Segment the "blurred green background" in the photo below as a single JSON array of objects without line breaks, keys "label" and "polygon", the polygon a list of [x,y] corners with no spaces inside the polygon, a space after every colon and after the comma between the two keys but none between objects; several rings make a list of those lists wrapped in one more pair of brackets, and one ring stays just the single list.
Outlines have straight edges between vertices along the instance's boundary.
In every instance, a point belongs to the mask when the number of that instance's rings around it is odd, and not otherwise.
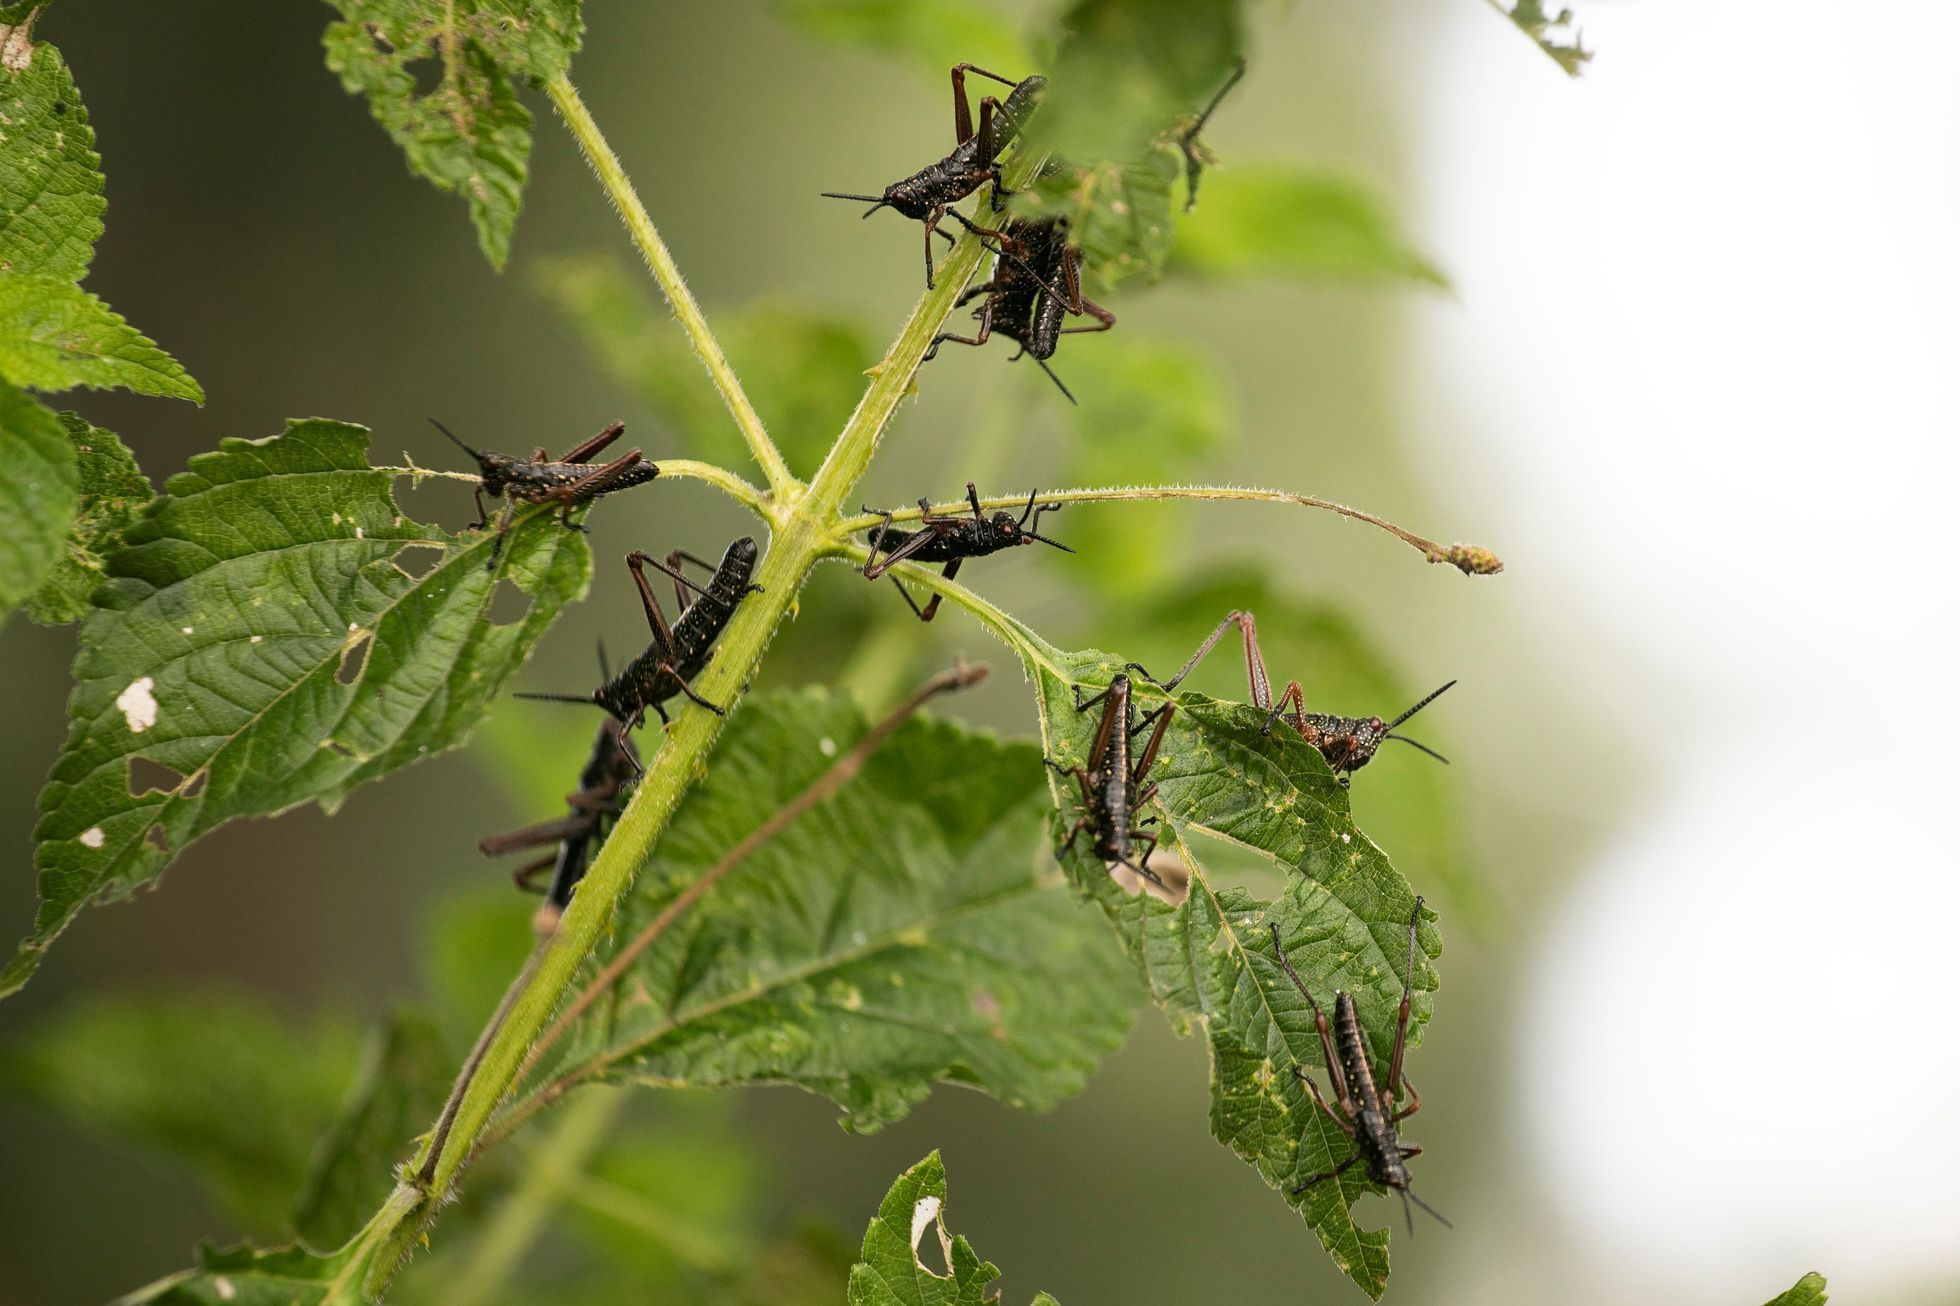
[{"label": "blurred green background", "polygon": [[[1512,566],[1500,580],[1467,580],[1357,523],[1280,507],[1073,508],[1049,525],[1084,557],[1021,551],[962,577],[1054,639],[1174,662],[1228,605],[1256,605],[1276,676],[1305,678],[1315,707],[1380,712],[1454,675],[1464,682],[1424,716],[1419,736],[1457,759],[1446,773],[1410,750],[1381,758],[1355,785],[1357,815],[1445,916],[1440,1018],[1418,1054],[1424,1194],[1460,1226],[1395,1240],[1394,1300],[1453,1303],[1559,1277],[1512,1261],[1544,1199],[1515,1153],[1508,1099],[1517,961],[1543,892],[1588,850],[1630,768],[1528,639],[1507,598],[1532,564],[1505,551],[1504,525],[1425,478],[1397,421],[1409,301],[1449,292],[1411,282],[1172,279],[1104,296],[1123,321],[1115,336],[1068,341],[1055,364],[1085,401],[1079,416],[1005,346],[945,352],[896,423],[864,495],[872,503],[1055,484],[1091,459],[1066,453],[1078,421],[1123,444],[1122,369],[1188,351],[1216,370],[1217,387],[1193,403],[1231,438],[1185,462],[1194,479],[1279,485],[1368,507],[1426,535],[1493,546]],[[461,205],[406,174],[398,152],[320,65],[324,5],[158,6],[100,0],[54,8],[39,34],[61,46],[89,105],[109,182],[108,226],[89,285],[183,360],[211,396],[206,408],[83,393],[72,406],[122,435],[158,481],[224,436],[269,436],[290,416],[331,416],[372,426],[378,453],[452,466],[426,414],[493,448],[564,447],[617,417],[651,453],[672,447],[646,394],[588,348],[559,305],[570,296],[651,294],[609,209],[540,96],[533,174],[508,273],[498,278],[476,250]],[[1240,1300],[1359,1300],[1285,1204],[1208,1135],[1204,1050],[1141,1009],[1132,1038],[1077,1099],[1042,1117],[945,1089],[902,1124],[868,1138],[843,1135],[826,1103],[783,1089],[734,1094],[732,1113],[690,1102],[640,1104],[675,1147],[704,1132],[730,1139],[702,1161],[765,1232],[827,1222],[853,1246],[892,1178],[934,1146],[946,1152],[954,1227],[1006,1270],[1010,1301],[1042,1287],[1071,1302]],[[858,324],[874,355],[917,296],[917,228],[816,197],[821,189],[873,189],[947,148],[944,72],[811,42],[763,4],[590,5],[590,36],[573,73],[714,322],[757,300],[786,301]],[[331,821],[310,810],[221,830],[177,859],[162,891],[83,916],[24,995],[0,1006],[0,1045],[90,994],[245,991],[287,1013],[298,1044],[341,1059],[356,1031],[420,988],[436,906],[477,889],[506,917],[514,969],[529,906],[473,848],[477,837],[552,813],[560,791],[512,792],[510,741],[545,739],[573,773],[591,721],[511,703],[473,746],[361,792]],[[12,1096],[0,1096],[0,1304],[100,1300],[185,1264],[196,1239],[245,1233],[179,1169]],[[1411,18],[1358,2],[1256,10],[1251,75],[1208,133],[1225,164],[1290,160],[1338,169],[1406,214]],[[797,625],[768,662],[766,684],[837,679],[885,701],[960,650],[997,668],[991,684],[944,709],[1011,733],[1032,733],[1032,707],[1004,650],[950,608],[931,629],[902,622],[897,597],[831,567],[805,591]],[[674,484],[609,502],[594,514],[593,596],[558,625],[522,681],[530,689],[577,689],[590,681],[594,637],[632,646],[640,620],[618,559],[630,547],[715,553],[747,520],[699,485]],[[13,744],[0,764],[0,843],[16,855],[0,886],[0,918],[24,930],[34,905],[29,843],[36,790],[61,742],[72,633],[12,622],[0,635]],[[401,495],[410,512],[456,526],[471,513],[467,491],[436,482]],[[1355,640],[1390,653],[1382,676],[1304,661]],[[577,1282],[579,1244],[553,1231],[531,1269]],[[729,343],[738,369],[767,367],[767,325]],[[1239,696],[1236,657],[1224,652],[1198,686]],[[652,1169],[665,1182],[692,1183],[685,1153]],[[1544,75],[1523,43],[1519,75]],[[825,433],[778,429],[787,444]]]}]

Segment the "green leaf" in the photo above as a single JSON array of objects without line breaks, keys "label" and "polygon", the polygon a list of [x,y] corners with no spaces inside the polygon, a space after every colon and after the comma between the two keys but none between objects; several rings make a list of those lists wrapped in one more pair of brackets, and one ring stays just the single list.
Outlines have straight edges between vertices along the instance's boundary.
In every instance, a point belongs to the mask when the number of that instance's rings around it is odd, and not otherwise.
[{"label": "green leaf", "polygon": [[[613,378],[672,425],[700,456],[726,464],[740,464],[748,454],[705,370],[663,305],[657,305],[620,260],[605,256],[548,260],[541,266],[538,285],[569,320]],[[792,300],[753,301],[717,320],[719,339],[760,415],[793,468],[813,473],[862,394],[864,373],[879,357],[869,335],[857,321],[803,307]]]},{"label": "green leaf", "polygon": [[[1233,437],[1232,411],[1221,371],[1207,355],[1187,344],[1115,333],[1073,341],[1061,370],[1080,402],[1066,411],[1078,438],[1066,442],[1066,481],[1077,485],[1164,484],[1188,480],[1196,466]],[[1076,553],[1059,560],[1088,584],[1105,608],[1126,606],[1161,591],[1182,558],[1183,529],[1190,516],[1189,504],[1163,501],[1138,511],[1110,511],[1095,507],[1071,509],[1048,521]],[[1108,567],[1109,558],[1125,559],[1123,567]]]},{"label": "green leaf", "polygon": [[[963,1235],[950,1235],[945,1223],[948,1192],[941,1155],[936,1150],[896,1180],[866,1231],[860,1261],[851,1270],[847,1295],[848,1306],[983,1306],[998,1299],[999,1289],[988,1289],[1002,1274],[992,1263],[981,1261]],[[931,1270],[919,1257],[918,1245],[929,1229],[936,1233],[947,1273]],[[1055,1299],[1043,1291],[1034,1298],[1034,1306],[1056,1306]]]},{"label": "green leaf", "polygon": [[1136,275],[1154,280],[1169,257],[1175,233],[1174,187],[1183,170],[1182,155],[1167,138],[1123,159],[1055,169],[1015,196],[1011,206],[1015,214],[1031,218],[1060,217],[1068,219],[1071,244],[1083,252],[1083,274],[1090,287],[1102,291]]},{"label": "green leaf", "polygon": [[101,300],[59,277],[4,274],[0,276],[0,378],[27,389],[55,392],[81,386],[98,389],[125,388],[140,394],[204,401],[202,389],[177,361],[129,325]]},{"label": "green leaf", "polygon": [[4,124],[4,140],[0,140],[0,272],[41,275],[76,282],[84,276],[103,227],[103,179],[87,112],[59,51],[50,44],[35,45],[25,67],[16,69],[11,61],[0,61],[0,124]]},{"label": "green leaf", "polygon": [[199,1268],[167,1277],[118,1300],[115,1306],[364,1306],[370,1299],[360,1286],[369,1271],[376,1248],[353,1245],[328,1255],[317,1255],[299,1246],[262,1250],[246,1245],[223,1250],[206,1243],[198,1249]]},{"label": "green leaf", "polygon": [[[1293,1067],[1320,1073],[1321,1053],[1307,1004],[1286,980],[1274,955],[1270,926],[1277,925],[1292,962],[1317,995],[1352,992],[1379,1065],[1387,1060],[1400,995],[1414,892],[1350,818],[1347,795],[1316,750],[1287,730],[1264,733],[1265,712],[1185,693],[1149,780],[1160,788],[1151,809],[1162,814],[1165,841],[1185,861],[1189,884],[1178,902],[1124,888],[1079,839],[1064,863],[1078,890],[1101,906],[1156,1000],[1180,1031],[1203,1031],[1211,1048],[1212,1131],[1297,1210],[1344,1273],[1377,1299],[1387,1286],[1387,1233],[1357,1228],[1351,1206],[1371,1186],[1360,1167],[1296,1194],[1291,1190],[1350,1156],[1353,1144],[1310,1100]],[[1076,711],[1073,686],[1100,691],[1124,660],[1097,652],[1063,653],[1022,629],[1019,643],[1036,689],[1049,756],[1064,767],[1086,764],[1101,710]],[[1246,849],[1283,880],[1271,900],[1213,878],[1200,860],[1193,836]],[[1428,1016],[1440,941],[1425,912],[1415,973],[1411,1048]],[[1081,808],[1073,785],[1056,781],[1057,833],[1072,825]]]},{"label": "green leaf", "polygon": [[1793,1287],[1768,1302],[1765,1306],[1824,1306],[1828,1299],[1825,1278],[1819,1273],[1814,1271],[1804,1275]]},{"label": "green leaf", "polygon": [[943,83],[950,67],[969,61],[1008,77],[1024,76],[1032,61],[1026,44],[1003,16],[1001,6],[975,0],[777,0],[776,10],[785,19],[812,36],[838,44],[905,58]]},{"label": "green leaf", "polygon": [[[1413,680],[1395,671],[1390,659],[1338,608],[1276,590],[1257,569],[1227,565],[1207,571],[1202,579],[1159,587],[1152,598],[1133,610],[1134,654],[1160,676],[1176,670],[1228,611],[1239,607],[1255,614],[1263,653],[1277,691],[1295,677],[1306,682],[1309,709],[1357,716],[1392,716],[1450,677],[1448,661],[1424,656],[1424,680]],[[1438,888],[1455,908],[1477,920],[1487,917],[1492,904],[1467,852],[1450,769],[1406,746],[1392,743],[1354,781],[1349,800],[1376,840]],[[1226,697],[1247,696],[1246,675],[1235,630],[1192,677],[1191,687],[1210,687]],[[1446,698],[1409,723],[1405,732],[1449,757],[1459,752],[1435,720],[1448,703]]]},{"label": "green leaf", "polygon": [[[935,720],[915,717],[897,730],[854,779],[751,855],[647,950],[622,981],[616,1012],[599,1003],[587,1021],[587,1043],[559,1073],[589,1065],[606,1075],[674,1087],[788,1082],[825,1095],[845,1110],[847,1128],[866,1132],[901,1118],[938,1080],[967,1084],[1017,1107],[1044,1109],[1079,1089],[1094,1066],[1120,1039],[1133,1015],[1121,956],[1102,932],[1088,929],[1040,842],[1045,802],[1038,751]],[[813,691],[765,696],[732,721],[707,777],[691,791],[624,912],[617,937],[628,940],[719,857],[814,780],[868,729],[861,710],[847,695]]]},{"label": "green leaf", "polygon": [[1180,117],[1203,106],[1226,80],[1239,58],[1243,37],[1237,0],[1077,0],[1059,22],[1062,36],[1052,67],[1049,87],[1032,133],[1041,146],[1073,164],[1088,165],[1138,156]]},{"label": "green leaf", "polygon": [[76,452],[55,414],[28,396],[0,382],[0,466],[6,469],[0,477],[0,621],[33,595],[59,561],[62,545],[76,512],[78,472]]},{"label": "green leaf", "polygon": [[[498,270],[504,267],[528,172],[532,115],[517,99],[517,79],[548,80],[565,72],[581,41],[582,23],[577,0],[329,0],[345,20],[329,24],[324,39],[326,62],[348,92],[365,95],[374,118],[404,151],[410,170],[446,192],[463,193],[485,255]],[[417,75],[425,69],[437,84],[422,94]]]},{"label": "green leaf", "polygon": [[393,1167],[406,1154],[415,1138],[441,1111],[455,1066],[436,1025],[420,1012],[398,1011],[371,1035],[352,1085],[336,1119],[317,1143],[292,1206],[292,1228],[313,1247],[336,1247],[353,1238],[393,1187]]},{"label": "green leaf", "polygon": [[1206,183],[1203,204],[1178,227],[1174,269],[1246,276],[1281,274],[1316,279],[1410,279],[1447,289],[1448,282],[1436,266],[1404,240],[1378,198],[1353,181],[1324,172],[1310,172],[1286,165],[1269,165],[1216,172]]},{"label": "green leaf", "polygon": [[[1547,10],[1542,0],[1514,0],[1506,16],[1569,76],[1576,78],[1594,55],[1585,49],[1571,9],[1563,8],[1553,14]],[[1500,0],[1492,0],[1493,5],[1504,11]]]},{"label": "green leaf", "polygon": [[105,579],[107,556],[122,545],[124,531],[136,521],[155,493],[131,453],[112,432],[92,425],[73,412],[59,413],[59,423],[76,456],[79,475],[77,508],[62,551],[25,608],[28,618],[42,624],[66,624],[87,615],[92,595]]},{"label": "green leaf", "polygon": [[92,1132],[126,1142],[184,1165],[206,1183],[232,1216],[252,1229],[280,1230],[314,1140],[333,1111],[353,1055],[353,1041],[337,1023],[296,1023],[255,1002],[234,997],[176,995],[168,998],[101,998],[73,1007],[12,1043],[0,1065],[0,1076],[11,1089]]},{"label": "green leaf", "polygon": [[[558,526],[542,508],[522,515],[495,573],[485,569],[495,532],[450,535],[406,517],[391,494],[392,472],[367,465],[365,428],[312,418],[263,441],[226,440],[217,452],[196,457],[130,531],[80,635],[70,737],[41,796],[37,854],[42,901],[35,928],[0,979],[0,995],[22,985],[52,939],[90,899],[119,897],[155,880],[174,853],[235,817],[274,814],[311,800],[331,811],[359,784],[462,742],[565,603],[584,592],[591,560],[583,536]],[[499,625],[489,611],[502,578],[532,599],[522,617]]]}]

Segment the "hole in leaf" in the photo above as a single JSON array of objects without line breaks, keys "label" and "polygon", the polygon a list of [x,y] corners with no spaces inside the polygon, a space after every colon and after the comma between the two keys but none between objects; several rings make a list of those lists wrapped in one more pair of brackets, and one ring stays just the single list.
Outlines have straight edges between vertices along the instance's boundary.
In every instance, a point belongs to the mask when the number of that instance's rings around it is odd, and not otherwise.
[{"label": "hole in leaf", "polygon": [[[423,58],[404,63],[402,67],[414,77],[416,84],[416,98],[423,98],[437,91],[443,85],[444,71],[440,58]],[[440,37],[431,40],[432,47],[440,47]]]},{"label": "hole in leaf", "polygon": [[336,675],[337,682],[343,685],[353,685],[362,674],[373,637],[371,631],[362,631],[352,643],[343,647]]},{"label": "hole in leaf", "polygon": [[167,834],[162,824],[151,824],[144,837],[144,842],[157,851],[165,855],[170,855],[171,848]]},{"label": "hole in leaf", "polygon": [[[929,1195],[917,1199],[912,1217],[912,1237],[915,1262],[922,1271],[941,1279],[952,1279],[948,1250],[943,1244],[945,1235],[937,1222],[944,1208],[941,1199],[936,1196]],[[939,1263],[937,1270],[928,1260],[928,1256]],[[928,1237],[928,1232],[937,1232],[939,1237]]]},{"label": "hole in leaf", "polygon": [[164,764],[140,755],[132,755],[128,760],[128,786],[131,797],[141,797],[152,792],[173,792],[186,781],[184,774]]},{"label": "hole in leaf", "polygon": [[193,799],[201,795],[206,786],[210,770],[206,767],[193,774],[189,781],[180,791],[180,795],[187,799]]},{"label": "hole in leaf", "polygon": [[411,579],[420,580],[443,561],[447,551],[442,545],[432,542],[414,542],[405,545],[392,556],[391,561],[396,568]]},{"label": "hole in leaf", "polygon": [[329,739],[324,741],[322,747],[338,756],[350,758],[355,756],[352,749],[338,740]]},{"label": "hole in leaf", "polygon": [[530,599],[515,583],[506,579],[499,581],[488,608],[487,616],[493,625],[509,625],[521,621],[529,611]]}]

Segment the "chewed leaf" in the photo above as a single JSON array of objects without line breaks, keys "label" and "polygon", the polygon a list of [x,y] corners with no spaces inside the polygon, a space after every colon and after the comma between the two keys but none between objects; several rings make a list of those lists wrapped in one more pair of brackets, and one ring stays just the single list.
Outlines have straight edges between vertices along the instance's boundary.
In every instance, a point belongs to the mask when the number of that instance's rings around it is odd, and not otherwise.
[{"label": "chewed leaf", "polygon": [[28,396],[0,382],[0,519],[0,621],[33,595],[57,565],[77,507],[77,454],[55,414]]},{"label": "chewed leaf", "polygon": [[122,532],[136,521],[155,493],[131,453],[112,432],[93,426],[73,412],[62,412],[57,418],[76,456],[78,475],[76,511],[59,556],[24,609],[31,620],[45,624],[61,624],[77,620],[89,610],[90,598],[105,578],[107,556],[122,545]]},{"label": "chewed leaf", "polygon": [[22,68],[0,59],[0,124],[4,124],[5,142],[0,151],[0,272],[48,276],[72,282],[81,280],[92,258],[94,243],[103,230],[103,180],[89,119],[71,75],[58,50],[49,44],[34,45]]},{"label": "chewed leaf", "polygon": [[[1272,930],[1276,925],[1291,962],[1322,1003],[1338,989],[1352,993],[1376,1057],[1385,1061],[1391,1049],[1406,957],[1414,891],[1352,821],[1346,794],[1319,753],[1288,730],[1264,731],[1265,712],[1185,693],[1148,779],[1160,787],[1149,814],[1163,817],[1165,846],[1181,857],[1189,882],[1176,893],[1140,893],[1122,883],[1078,841],[1064,863],[1079,891],[1102,907],[1159,1005],[1180,1029],[1204,1031],[1211,1048],[1212,1132],[1283,1193],[1314,1231],[1338,1266],[1374,1298],[1387,1287],[1387,1233],[1357,1227],[1352,1204],[1373,1187],[1358,1166],[1340,1178],[1291,1191],[1347,1158],[1350,1140],[1314,1106],[1294,1068],[1321,1074],[1323,1060],[1307,1003],[1285,978],[1274,952]],[[1122,659],[1095,652],[1064,653],[1029,637],[1021,651],[1037,690],[1048,754],[1064,768],[1086,763],[1101,709],[1076,710],[1074,686],[1095,694],[1121,669]],[[1255,852],[1283,877],[1281,893],[1269,900],[1214,880],[1199,857],[1206,839]],[[1437,983],[1428,962],[1440,953],[1440,941],[1426,912],[1418,933],[1410,1043],[1413,1048]],[[1058,833],[1072,824],[1082,804],[1071,783],[1057,781]],[[1163,696],[1138,682],[1143,707],[1161,704]]]},{"label": "chewed leaf", "polygon": [[[1047,803],[1038,751],[935,720],[914,717],[894,733],[854,778],[759,848],[659,937],[621,980],[616,1006],[595,1006],[583,1046],[560,1068],[678,1087],[788,1082],[822,1094],[846,1110],[848,1128],[867,1131],[903,1117],[939,1080],[967,1084],[1016,1106],[1042,1110],[1077,1090],[1124,1033],[1134,1012],[1122,958],[1112,940],[1082,927],[1079,907],[1041,848]],[[813,691],[757,699],[731,723],[708,776],[690,792],[622,915],[618,936],[628,940],[774,811],[810,785],[866,732],[867,723],[851,695]]]},{"label": "chewed leaf", "polygon": [[98,299],[62,277],[0,274],[0,378],[29,390],[59,391],[81,386],[98,389],[125,388],[140,394],[203,401],[203,391],[180,364]]},{"label": "chewed leaf", "polygon": [[[172,479],[108,564],[110,575],[81,631],[69,739],[41,796],[36,855],[42,899],[34,930],[0,980],[0,994],[23,984],[53,937],[94,897],[118,897],[155,880],[177,851],[232,818],[278,813],[309,800],[331,810],[359,784],[460,743],[566,602],[583,592],[591,566],[584,538],[531,511],[513,532],[497,571],[487,570],[492,532],[452,536],[404,516],[392,495],[391,473],[368,466],[365,428],[311,418],[263,441],[228,440]],[[492,598],[507,579],[532,600],[521,619],[500,626],[488,617]],[[406,550],[434,552],[435,564],[413,576],[396,560]]]},{"label": "chewed leaf", "polygon": [[1157,277],[1171,251],[1176,213],[1174,191],[1183,169],[1182,156],[1173,144],[1164,139],[1135,155],[1116,160],[1059,168],[1047,173],[1012,200],[1014,213],[1031,218],[1060,217],[1069,223],[1070,243],[1083,252],[1083,274],[1091,286],[1103,290],[1134,276]]},{"label": "chewed leaf", "polygon": [[[964,1235],[952,1235],[946,1226],[948,1193],[943,1161],[936,1150],[896,1180],[868,1227],[859,1261],[851,1270],[847,1295],[848,1306],[985,1306],[1001,1299],[996,1284],[1002,1273],[993,1263],[981,1261]],[[1035,1296],[1033,1306],[1058,1306],[1054,1298],[1044,1292]],[[932,1250],[922,1252],[921,1243],[932,1238]],[[935,1269],[926,1257],[945,1268]]]},{"label": "chewed leaf", "polygon": [[[404,151],[410,170],[444,191],[463,193],[485,255],[499,270],[505,264],[528,173],[532,116],[516,97],[520,79],[545,80],[565,72],[582,36],[578,0],[330,0],[345,20],[329,25],[324,40],[327,62],[348,92],[366,95],[372,115]],[[423,94],[416,74],[425,67],[437,83]]]},{"label": "chewed leaf", "polygon": [[207,1244],[198,1250],[199,1268],[169,1276],[119,1299],[113,1306],[365,1306],[371,1299],[361,1286],[371,1266],[374,1248],[352,1246],[328,1255],[317,1255],[299,1246],[263,1250],[247,1245],[224,1249]]},{"label": "chewed leaf", "polygon": [[1593,56],[1585,47],[1572,10],[1566,7],[1550,12],[1542,0],[1512,0],[1507,13],[1511,21],[1569,76],[1577,77]]}]

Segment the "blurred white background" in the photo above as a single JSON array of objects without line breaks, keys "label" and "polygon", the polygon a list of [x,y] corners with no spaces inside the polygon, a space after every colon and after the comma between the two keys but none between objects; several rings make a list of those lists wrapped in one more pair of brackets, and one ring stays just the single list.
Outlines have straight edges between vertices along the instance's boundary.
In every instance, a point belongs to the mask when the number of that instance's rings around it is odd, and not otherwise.
[{"label": "blurred white background", "polygon": [[[1517,1164],[1534,1177],[1546,1287],[1580,1288],[1586,1302],[1738,1303],[1818,1267],[1845,1303],[1953,1300],[1933,1286],[1960,1273],[1960,1053],[1951,1037],[1950,958],[1960,887],[1952,815],[1956,783],[1951,580],[1960,210],[1960,6],[1928,0],[1878,7],[1805,2],[1594,3],[1578,6],[1595,60],[1577,84],[1510,48],[1522,38],[1473,4],[1428,5],[1427,103],[1413,135],[1420,198],[1409,220],[1454,279],[1459,299],[1425,303],[1406,393],[1438,484],[1503,524],[1505,558],[1535,579],[1511,592],[1568,678],[1645,753],[1651,785],[1556,905],[1522,974]],[[1489,1259],[1480,1300],[1518,1300],[1517,1265]]]}]

